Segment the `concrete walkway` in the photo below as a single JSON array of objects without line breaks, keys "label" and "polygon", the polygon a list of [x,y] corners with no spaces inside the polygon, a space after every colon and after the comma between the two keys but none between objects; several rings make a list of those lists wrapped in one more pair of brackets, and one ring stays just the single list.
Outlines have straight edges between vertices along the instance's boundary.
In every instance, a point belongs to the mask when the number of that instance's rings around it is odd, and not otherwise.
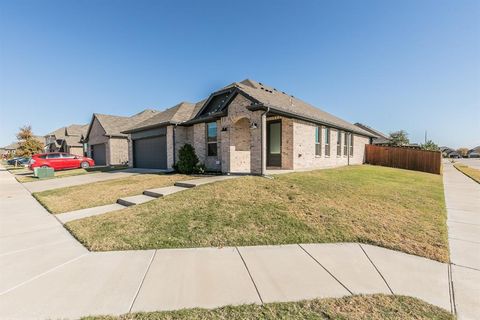
[{"label": "concrete walkway", "polygon": [[455,306],[459,319],[478,319],[480,315],[480,185],[454,168],[450,162],[444,162],[444,180],[445,196],[448,215],[448,227],[451,261],[451,275],[453,283],[453,287]]},{"label": "concrete walkway", "polygon": [[133,175],[142,174],[166,172],[171,172],[167,170],[154,169],[127,168],[129,169],[116,170],[105,172],[92,173],[67,177],[58,178],[24,183],[25,188],[32,193],[66,187],[79,185],[97,182],[128,177]]},{"label": "concrete walkway", "polygon": [[77,318],[81,316],[107,314],[117,315],[129,312],[163,310],[197,307],[210,308],[227,305],[289,301],[322,297],[338,297],[352,294],[391,293],[413,296],[451,311],[452,298],[449,277],[449,265],[387,249],[355,243],[185,249],[96,252],[88,252],[62,227],[58,220],[37,203],[27,190],[6,171],[0,171],[0,319],[15,319]]}]

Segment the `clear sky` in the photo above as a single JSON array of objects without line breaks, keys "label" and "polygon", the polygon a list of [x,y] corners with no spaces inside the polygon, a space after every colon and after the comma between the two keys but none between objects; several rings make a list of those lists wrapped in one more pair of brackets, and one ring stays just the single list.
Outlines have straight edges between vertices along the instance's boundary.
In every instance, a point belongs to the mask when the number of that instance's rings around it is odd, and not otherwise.
[{"label": "clear sky", "polygon": [[32,124],[35,133],[41,135],[72,123],[88,123],[93,112],[122,115],[130,115],[147,108],[164,109],[184,100],[194,102],[204,98],[212,91],[232,82],[251,78],[278,88],[351,122],[361,122],[386,132],[403,129],[409,133],[412,142],[423,142],[424,132],[439,145],[472,147],[480,144],[480,1],[473,0],[323,1],[287,1],[281,0],[225,1],[65,0],[0,1],[0,146],[15,140],[14,135],[21,125]]}]

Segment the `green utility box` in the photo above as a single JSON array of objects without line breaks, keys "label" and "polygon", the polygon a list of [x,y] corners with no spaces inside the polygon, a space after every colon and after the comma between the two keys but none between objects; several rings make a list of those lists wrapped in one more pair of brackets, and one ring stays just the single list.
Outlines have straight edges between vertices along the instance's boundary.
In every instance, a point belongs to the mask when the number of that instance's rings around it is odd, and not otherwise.
[{"label": "green utility box", "polygon": [[36,167],[38,168],[34,168],[34,177],[36,177],[40,179],[53,177],[54,175],[54,169],[50,168],[40,168]]}]

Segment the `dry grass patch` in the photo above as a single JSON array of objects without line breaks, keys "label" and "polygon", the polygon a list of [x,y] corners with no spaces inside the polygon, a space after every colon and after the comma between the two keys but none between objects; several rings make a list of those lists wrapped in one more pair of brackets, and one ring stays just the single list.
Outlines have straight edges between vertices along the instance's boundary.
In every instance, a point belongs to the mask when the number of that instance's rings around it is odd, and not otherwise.
[{"label": "dry grass patch", "polygon": [[186,247],[255,245],[274,244],[333,242],[363,242],[381,246],[442,261],[448,261],[448,249],[446,219],[441,176],[392,168],[368,166],[357,166],[328,170],[280,175],[271,180],[259,177],[244,177],[203,186],[117,212],[71,222],[66,225],[76,237],[92,250],[117,250]]},{"label": "dry grass patch", "polygon": [[190,179],[192,177],[176,174],[138,174],[130,177],[98,182],[87,184],[45,191],[33,194],[38,201],[43,205],[52,213],[60,213],[103,205],[115,203],[118,198],[141,194],[144,190],[154,188],[173,185],[176,181]]},{"label": "dry grass patch", "polygon": [[480,183],[480,170],[470,167],[464,164],[457,163],[453,165],[456,168],[461,172],[463,173],[478,183]]},{"label": "dry grass patch", "polygon": [[423,319],[454,320],[455,316],[444,310],[417,299],[409,297],[400,296],[370,295],[368,296],[352,296],[341,298],[320,299],[305,301],[285,303],[273,303],[262,305],[248,305],[223,307],[211,310],[201,309],[187,309],[176,311],[141,313],[128,314],[117,317],[108,316],[102,317],[87,317],[82,320],[180,320],[184,319],[199,320],[225,320],[254,319],[263,320],[284,319],[355,320],[392,320]]}]

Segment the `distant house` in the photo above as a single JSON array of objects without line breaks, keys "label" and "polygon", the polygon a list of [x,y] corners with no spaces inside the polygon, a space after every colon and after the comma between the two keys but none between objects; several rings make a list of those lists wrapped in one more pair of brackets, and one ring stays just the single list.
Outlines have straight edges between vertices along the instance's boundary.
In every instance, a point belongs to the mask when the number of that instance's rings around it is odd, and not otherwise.
[{"label": "distant house", "polygon": [[94,159],[96,165],[111,165],[126,164],[128,161],[128,135],[120,132],[155,115],[158,111],[147,109],[132,116],[119,116],[94,113],[90,122],[85,137],[85,142],[88,143],[88,156]]},{"label": "distant house", "polygon": [[[0,149],[0,154],[1,154],[8,157],[13,156],[17,153],[17,149],[19,148],[20,144],[21,143],[17,141],[10,144],[1,148]],[[42,143],[42,146],[44,143],[44,141],[43,137],[39,136],[33,136],[33,138]]]},{"label": "distant house", "polygon": [[76,155],[85,155],[86,151],[85,148],[84,139],[88,126],[89,125],[83,125],[73,124],[66,127],[62,127],[48,134],[45,137],[46,152],[63,152],[70,153]]},{"label": "distant house", "polygon": [[129,163],[133,167],[172,169],[178,160],[179,149],[187,143],[193,146],[200,161],[209,170],[227,173],[267,174],[267,170],[305,170],[363,163],[365,146],[376,135],[311,105],[293,96],[259,82],[249,79],[233,83],[214,92],[205,100],[195,103],[182,102],[145,121],[122,132],[130,134]]},{"label": "distant house", "polygon": [[480,146],[477,146],[477,147],[470,149],[467,153],[467,157],[470,158],[480,158]]},{"label": "distant house", "polygon": [[357,122],[354,125],[368,132],[369,132],[375,136],[372,140],[372,144],[377,145],[382,145],[386,146],[390,145],[391,141],[390,137],[387,135],[377,130],[372,128],[369,126]]}]

